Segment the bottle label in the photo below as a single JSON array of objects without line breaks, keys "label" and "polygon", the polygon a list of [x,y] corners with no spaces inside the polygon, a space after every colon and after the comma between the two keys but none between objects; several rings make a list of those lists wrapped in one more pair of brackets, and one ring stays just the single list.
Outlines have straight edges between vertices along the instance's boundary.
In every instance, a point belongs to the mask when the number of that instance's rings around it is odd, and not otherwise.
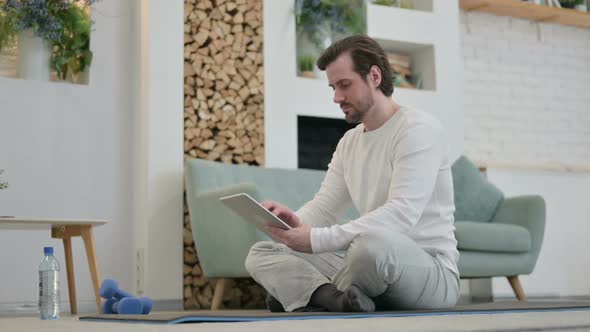
[{"label": "bottle label", "polygon": [[54,305],[59,308],[59,282],[58,271],[39,271],[39,304],[43,306],[44,305]]}]

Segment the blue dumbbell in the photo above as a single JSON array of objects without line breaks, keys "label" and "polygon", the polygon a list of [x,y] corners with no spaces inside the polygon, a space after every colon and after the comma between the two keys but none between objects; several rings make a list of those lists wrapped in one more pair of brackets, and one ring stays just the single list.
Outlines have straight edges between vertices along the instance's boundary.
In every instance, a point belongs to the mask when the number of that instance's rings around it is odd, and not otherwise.
[{"label": "blue dumbbell", "polygon": [[120,300],[113,298],[109,299],[103,303],[102,308],[102,313],[105,314],[127,314],[125,315],[133,314],[137,315],[142,313],[143,309],[143,305],[139,299],[134,297],[127,297]]},{"label": "blue dumbbell", "polygon": [[153,306],[153,302],[151,298],[147,297],[140,297],[139,299],[142,304],[142,310],[141,314],[149,314],[151,311]]},{"label": "blue dumbbell", "polygon": [[[127,292],[118,288],[118,284],[115,280],[111,279],[105,279],[102,284],[99,290],[99,293],[101,297],[107,300],[105,304],[109,303],[107,308],[105,307],[106,310],[103,309],[103,313],[108,313],[108,311],[113,311],[114,303],[112,303],[111,299],[115,299],[115,301],[121,301],[126,298],[133,298],[137,300],[141,303],[142,308],[138,314],[147,314],[151,311],[153,303],[151,299],[147,297],[138,298]],[[127,301],[118,305],[121,310],[116,311],[122,314],[124,312],[128,313],[130,311],[134,312],[137,310],[133,309],[136,304],[127,304]],[[127,306],[131,307],[128,311]],[[125,304],[125,309],[122,308]],[[136,303],[133,301],[129,303]]]},{"label": "blue dumbbell", "polygon": [[119,300],[126,297],[133,297],[133,295],[125,291],[118,288],[118,282],[112,279],[105,279],[101,285],[99,292],[100,296],[105,299],[115,298]]}]

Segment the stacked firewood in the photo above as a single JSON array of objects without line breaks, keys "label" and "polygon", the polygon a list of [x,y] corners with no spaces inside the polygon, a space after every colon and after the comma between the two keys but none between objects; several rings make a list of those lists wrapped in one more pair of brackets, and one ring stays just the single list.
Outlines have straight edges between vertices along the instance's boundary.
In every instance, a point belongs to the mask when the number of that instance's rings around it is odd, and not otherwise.
[{"label": "stacked firewood", "polygon": [[[262,0],[185,0],[184,25],[184,97],[184,129],[185,137],[184,144],[185,158],[198,158],[228,163],[264,165],[264,130],[263,39]],[[210,308],[215,280],[209,280],[202,276],[198,255],[195,249],[187,210],[185,206],[184,239],[184,309]],[[254,308],[263,306],[264,290],[249,278],[230,281],[230,287],[225,293],[223,306],[230,308]]]},{"label": "stacked firewood", "polygon": [[185,152],[191,157],[234,163],[248,163],[262,165],[264,161],[263,82],[263,51],[262,0],[215,0],[187,0],[185,6],[185,66],[184,71],[185,83],[184,87],[185,101]]}]

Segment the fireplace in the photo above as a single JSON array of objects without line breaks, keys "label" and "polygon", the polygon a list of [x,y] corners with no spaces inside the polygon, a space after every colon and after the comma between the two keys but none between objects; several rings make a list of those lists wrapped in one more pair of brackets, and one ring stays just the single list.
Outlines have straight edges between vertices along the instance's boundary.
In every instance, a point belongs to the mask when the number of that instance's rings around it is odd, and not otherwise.
[{"label": "fireplace", "polygon": [[298,116],[297,123],[298,161],[298,168],[326,170],[338,143],[346,131],[356,126],[356,124],[349,124],[344,119],[340,119],[306,116]]}]

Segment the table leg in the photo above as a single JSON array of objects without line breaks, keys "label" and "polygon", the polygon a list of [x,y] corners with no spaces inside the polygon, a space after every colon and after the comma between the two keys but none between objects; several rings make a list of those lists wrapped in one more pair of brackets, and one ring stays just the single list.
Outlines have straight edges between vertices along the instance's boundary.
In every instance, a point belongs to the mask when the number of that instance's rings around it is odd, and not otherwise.
[{"label": "table leg", "polygon": [[95,250],[95,245],[93,236],[92,231],[92,226],[85,226],[81,228],[81,234],[85,245],[88,262],[95,292],[95,295],[98,308],[98,313],[101,313],[101,307],[102,301],[99,292],[99,281],[100,277],[98,267]]},{"label": "table leg", "polygon": [[77,315],[77,306],[75,284],[75,279],[74,274],[72,248],[71,241],[71,237],[64,237],[63,239],[65,258],[67,274],[68,290],[69,294],[70,306],[70,310],[72,315]]}]

